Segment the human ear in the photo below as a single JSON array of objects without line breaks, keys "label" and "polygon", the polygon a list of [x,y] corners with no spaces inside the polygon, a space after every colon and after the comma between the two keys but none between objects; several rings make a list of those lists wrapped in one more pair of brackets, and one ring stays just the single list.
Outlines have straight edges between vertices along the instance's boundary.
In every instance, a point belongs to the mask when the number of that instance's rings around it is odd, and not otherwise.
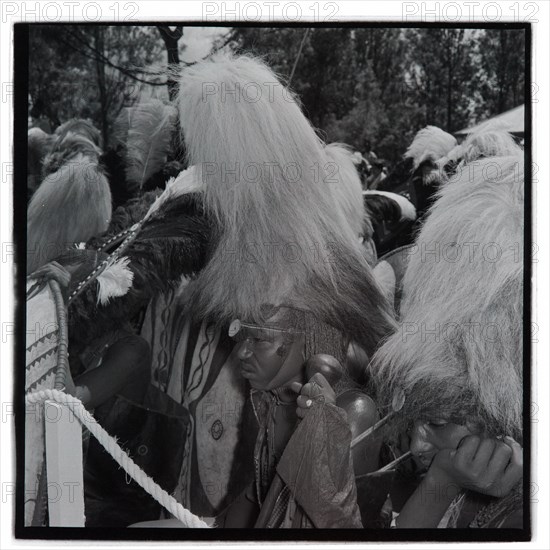
[{"label": "human ear", "polygon": [[279,357],[286,357],[286,356],[288,353],[289,344],[285,343],[283,343],[277,348],[276,353]]}]

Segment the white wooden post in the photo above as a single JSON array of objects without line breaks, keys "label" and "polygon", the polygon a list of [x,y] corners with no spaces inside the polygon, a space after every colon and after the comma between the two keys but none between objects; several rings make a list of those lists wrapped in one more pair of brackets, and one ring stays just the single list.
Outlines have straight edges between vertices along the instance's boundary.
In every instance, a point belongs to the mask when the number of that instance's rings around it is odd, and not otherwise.
[{"label": "white wooden post", "polygon": [[82,430],[80,422],[67,407],[52,401],[45,401],[45,433],[46,463],[48,490],[49,525],[53,527],[85,527],[83,473]]}]

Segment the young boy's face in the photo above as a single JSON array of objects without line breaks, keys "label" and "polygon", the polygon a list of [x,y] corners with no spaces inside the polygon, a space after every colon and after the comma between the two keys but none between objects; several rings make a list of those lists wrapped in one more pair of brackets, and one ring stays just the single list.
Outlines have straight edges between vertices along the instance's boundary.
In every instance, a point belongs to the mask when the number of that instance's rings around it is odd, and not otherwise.
[{"label": "young boy's face", "polygon": [[422,465],[428,468],[437,452],[444,449],[456,449],[464,437],[474,434],[478,432],[473,426],[454,423],[442,418],[433,418],[426,420],[417,420],[414,425],[411,435],[410,449],[414,455]]},{"label": "young boy's face", "polygon": [[237,355],[240,361],[240,374],[248,380],[254,389],[263,390],[270,390],[289,385],[293,381],[303,382],[304,370],[304,360],[303,356],[304,340],[303,335],[299,333],[292,334],[279,328],[271,328],[268,321],[265,326],[257,326],[241,323],[236,334],[230,334],[237,342]]}]

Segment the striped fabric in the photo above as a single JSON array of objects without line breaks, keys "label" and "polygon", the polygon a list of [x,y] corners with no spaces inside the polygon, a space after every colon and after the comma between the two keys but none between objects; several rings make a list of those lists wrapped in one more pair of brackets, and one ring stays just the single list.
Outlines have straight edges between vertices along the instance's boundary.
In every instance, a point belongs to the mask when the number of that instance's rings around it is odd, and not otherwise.
[{"label": "striped fabric", "polygon": [[[54,300],[48,284],[42,291],[31,298],[27,303],[25,393],[54,388],[59,334]],[[25,526],[39,526],[43,523],[46,509],[46,494],[42,490],[46,486],[43,472],[44,460],[44,405],[27,405],[25,421],[25,481],[24,518]]]}]

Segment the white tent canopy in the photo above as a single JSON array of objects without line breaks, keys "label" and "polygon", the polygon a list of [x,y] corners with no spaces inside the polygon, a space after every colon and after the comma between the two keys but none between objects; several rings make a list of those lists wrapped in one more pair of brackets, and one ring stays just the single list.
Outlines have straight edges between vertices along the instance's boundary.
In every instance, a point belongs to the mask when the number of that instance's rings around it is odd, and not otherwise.
[{"label": "white tent canopy", "polygon": [[524,137],[524,126],[525,106],[521,105],[510,110],[500,114],[488,120],[474,126],[455,132],[455,136],[459,137],[463,137],[478,130],[482,126],[489,122],[497,124],[509,132],[519,137]]}]

